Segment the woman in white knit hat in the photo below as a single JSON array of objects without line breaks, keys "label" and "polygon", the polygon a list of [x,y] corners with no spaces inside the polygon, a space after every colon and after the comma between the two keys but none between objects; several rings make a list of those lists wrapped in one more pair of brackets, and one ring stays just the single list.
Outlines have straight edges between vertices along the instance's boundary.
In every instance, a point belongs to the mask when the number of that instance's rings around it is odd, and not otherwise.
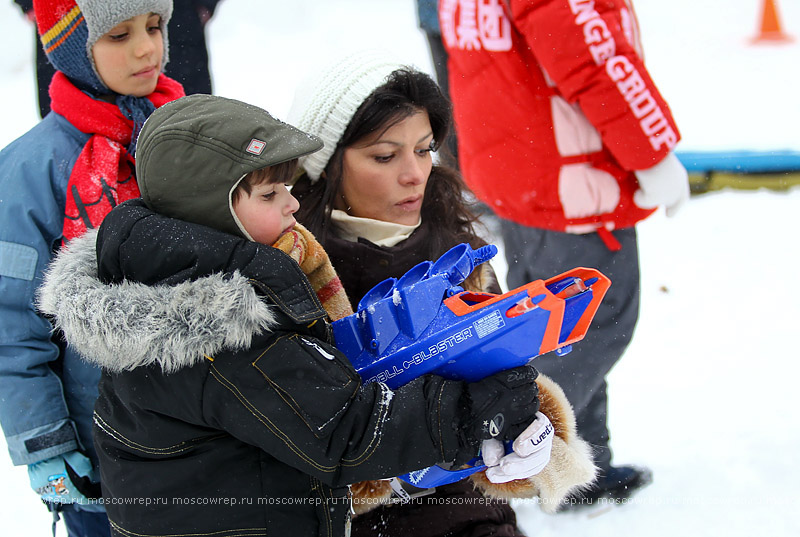
[{"label": "woman in white knit hat", "polygon": [[[323,243],[354,307],[367,291],[388,277],[398,277],[423,260],[434,260],[451,247],[464,241],[476,248],[486,244],[475,231],[476,217],[469,211],[465,187],[455,169],[435,164],[432,157],[447,135],[451,125],[451,106],[431,77],[378,51],[361,51],[328,63],[299,86],[288,121],[324,140],[324,149],[300,159],[301,173],[291,190],[302,206],[295,216]],[[389,481],[371,481],[352,485],[354,508],[353,535],[413,536],[417,537],[492,535],[500,537],[518,537],[522,535],[510,504],[490,498],[540,497],[553,512],[568,492],[594,479],[594,469],[586,444],[575,434],[573,411],[557,384],[540,376],[541,411],[551,418],[556,430],[551,461],[538,476],[508,475],[501,479],[481,473],[466,480],[429,490],[405,504],[389,501],[393,493]],[[468,290],[501,293],[489,263],[484,263],[462,284]]]}]

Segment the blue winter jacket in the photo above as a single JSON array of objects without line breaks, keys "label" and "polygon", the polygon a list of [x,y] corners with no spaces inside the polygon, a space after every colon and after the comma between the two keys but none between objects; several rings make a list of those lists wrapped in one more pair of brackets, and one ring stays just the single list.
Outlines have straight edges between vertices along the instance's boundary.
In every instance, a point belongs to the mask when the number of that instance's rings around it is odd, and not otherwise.
[{"label": "blue winter jacket", "polygon": [[66,198],[66,187],[73,165],[89,137],[75,128],[62,116],[51,111],[40,123],[0,152],[0,423],[5,434],[12,462],[16,465],[26,465],[77,449],[87,454],[97,467],[97,458],[91,438],[93,405],[96,399],[100,370],[82,360],[55,335],[51,336],[52,324],[35,309],[35,293],[53,253],[60,247]]}]

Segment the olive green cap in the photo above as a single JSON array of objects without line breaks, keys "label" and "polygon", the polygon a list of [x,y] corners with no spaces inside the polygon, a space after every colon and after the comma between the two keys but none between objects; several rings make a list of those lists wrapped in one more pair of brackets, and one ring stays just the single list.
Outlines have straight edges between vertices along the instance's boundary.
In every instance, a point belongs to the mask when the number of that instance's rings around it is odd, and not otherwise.
[{"label": "olive green cap", "polygon": [[137,142],[136,163],[137,180],[143,201],[151,210],[170,217],[204,225],[232,234],[243,235],[231,208],[231,193],[245,175],[251,172],[310,154],[322,148],[321,140],[273,117],[263,109],[240,101],[216,96],[198,94],[181,98],[156,109],[144,124]]}]

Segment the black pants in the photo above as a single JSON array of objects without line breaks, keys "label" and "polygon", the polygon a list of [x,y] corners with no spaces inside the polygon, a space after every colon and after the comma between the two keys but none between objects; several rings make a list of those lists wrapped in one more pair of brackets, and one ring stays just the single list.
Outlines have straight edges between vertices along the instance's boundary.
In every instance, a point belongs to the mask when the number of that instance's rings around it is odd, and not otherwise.
[{"label": "black pants", "polygon": [[63,518],[67,531],[67,537],[110,537],[111,533],[109,521],[105,512],[94,512],[77,509],[75,505],[67,504],[54,511],[53,532],[54,536],[58,533],[56,527],[57,519]]},{"label": "black pants", "polygon": [[612,285],[600,306],[584,339],[574,344],[572,352],[562,357],[549,353],[534,360],[533,364],[539,371],[555,380],[564,390],[567,397],[575,409],[578,433],[595,448],[595,463],[603,470],[608,469],[612,456],[607,425],[607,389],[606,376],[623,354],[630,342],[639,314],[640,279],[637,238],[635,228],[615,230],[614,235],[622,245],[622,250],[610,252],[597,234],[577,235],[532,228],[502,220],[502,232],[508,264],[508,288],[513,289],[536,279],[547,279],[570,269],[581,266],[597,269],[610,278]]}]

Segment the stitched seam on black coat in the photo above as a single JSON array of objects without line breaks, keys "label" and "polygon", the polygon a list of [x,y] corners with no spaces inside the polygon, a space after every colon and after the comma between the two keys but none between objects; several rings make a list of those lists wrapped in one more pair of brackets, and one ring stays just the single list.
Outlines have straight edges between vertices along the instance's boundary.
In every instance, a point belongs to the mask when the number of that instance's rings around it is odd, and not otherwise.
[{"label": "stitched seam on black coat", "polygon": [[127,537],[264,537],[268,536],[266,528],[249,528],[222,530],[213,532],[165,534],[147,534],[137,533],[126,529],[110,519],[108,520],[113,530]]},{"label": "stitched seam on black coat", "polygon": [[[317,479],[312,476],[309,476],[311,480],[311,490],[317,492],[322,500],[326,500],[326,487],[322,486],[321,482]],[[323,507],[320,511],[324,513],[327,533],[328,537],[332,535],[332,522],[330,513],[330,509],[328,509]],[[333,498],[332,491],[329,497]]]},{"label": "stitched seam on black coat", "polygon": [[388,413],[389,404],[382,403],[386,398],[385,390],[389,390],[388,386],[382,383],[378,383],[381,391],[381,398],[380,413],[376,419],[376,423],[375,428],[372,433],[372,438],[369,444],[364,448],[364,452],[360,455],[354,458],[348,459],[342,459],[343,466],[357,466],[363,463],[371,457],[380,444],[380,434],[377,429],[383,424]]},{"label": "stitched seam on black coat", "polygon": [[[316,427],[307,421],[300,411],[302,407],[292,396],[277,383],[268,376],[265,371],[258,367],[257,363],[266,353],[269,349],[281,339],[293,339],[303,337],[298,335],[292,335],[290,336],[284,336],[280,338],[257,357],[252,364],[267,381],[284,401],[307,426],[312,432],[321,430],[323,427]],[[351,379],[341,387],[344,388],[353,383],[353,379]],[[358,389],[357,385],[349,398],[352,399]]]},{"label": "stitched seam on black coat", "polygon": [[293,308],[278,295],[271,287],[256,279],[250,278],[248,281],[255,287],[259,288],[275,302],[282,311],[294,321],[300,323],[325,318],[327,314],[322,307],[314,291],[306,281],[300,281],[297,285],[301,285],[312,298],[312,301],[315,300],[319,306],[314,308],[313,310],[301,315],[297,315]]},{"label": "stitched seam on black coat", "polygon": [[439,439],[439,445],[442,458],[443,462],[446,458],[444,451],[444,441],[442,433],[442,424],[441,420],[442,412],[442,399],[445,385],[446,384],[442,383],[439,388],[439,393],[437,399],[437,423]]},{"label": "stitched seam on black coat", "polygon": [[223,375],[219,371],[215,366],[211,366],[211,375],[224,387],[230,391],[255,418],[263,424],[274,435],[278,438],[293,452],[310,465],[324,472],[332,472],[336,470],[337,466],[330,466],[319,463],[303,451],[291,441],[290,437],[274,424],[249,401],[238,389],[238,388]]},{"label": "stitched seam on black coat", "polygon": [[171,455],[180,453],[188,450],[202,443],[215,440],[227,436],[226,434],[221,434],[192,440],[188,442],[184,441],[174,445],[162,448],[147,446],[138,443],[130,439],[115,429],[104,420],[95,412],[93,416],[95,424],[106,434],[127,447],[133,450],[153,455]]}]

